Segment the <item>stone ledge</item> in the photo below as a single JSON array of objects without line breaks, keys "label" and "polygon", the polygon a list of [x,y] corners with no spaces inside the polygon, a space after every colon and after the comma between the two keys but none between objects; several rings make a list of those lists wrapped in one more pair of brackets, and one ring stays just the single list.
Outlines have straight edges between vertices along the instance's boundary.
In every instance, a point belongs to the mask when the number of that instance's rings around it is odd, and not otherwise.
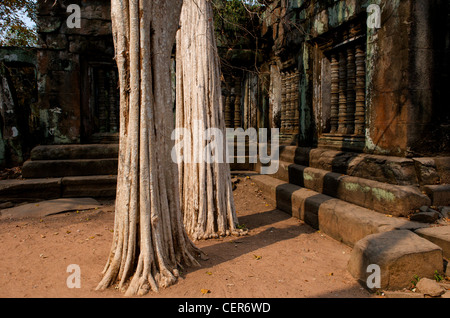
[{"label": "stone ledge", "polygon": [[450,206],[450,184],[444,184],[440,185],[426,185],[422,187],[423,191],[429,196],[431,200],[431,204],[434,206]]},{"label": "stone ledge", "polygon": [[324,194],[370,209],[383,213],[390,214],[397,216],[407,216],[422,206],[431,204],[429,197],[423,194],[418,187],[412,186],[402,186],[385,183],[367,179],[345,175],[324,170],[285,162],[279,162],[279,170],[273,176],[281,180]]},{"label": "stone ledge", "polygon": [[397,185],[418,185],[414,163],[414,161],[410,159],[398,157],[346,152],[317,148],[310,151],[310,162],[309,166],[329,171],[340,173],[351,176],[364,178],[376,181]]},{"label": "stone ledge", "polygon": [[375,264],[380,267],[380,289],[387,290],[398,290],[410,287],[412,278],[416,275],[422,278],[433,278],[435,271],[443,272],[443,262],[442,249],[438,246],[410,231],[402,230],[398,230],[370,235],[362,239],[355,244],[348,265],[348,271],[365,286],[368,278],[373,272],[367,272],[368,265]]},{"label": "stone ledge", "polygon": [[30,199],[55,199],[61,196],[61,178],[52,178],[50,179],[42,179],[20,180],[16,179],[0,181],[0,202],[12,201],[15,202]]},{"label": "stone ledge", "polygon": [[106,176],[101,175],[99,176],[86,176],[66,177],[62,178],[61,184],[62,186],[62,197],[72,197],[70,198],[79,197],[91,197],[102,198],[113,197],[116,195],[117,177],[116,175]]},{"label": "stone ledge", "polygon": [[311,226],[322,231],[325,234],[351,247],[358,241],[366,236],[371,234],[400,229],[405,229],[412,230],[420,228],[427,227],[427,225],[410,221],[405,218],[400,218],[390,217],[374,211],[307,189],[300,187],[269,176],[260,175],[250,177],[258,188],[263,191],[267,200],[281,210],[304,221]]},{"label": "stone ledge", "polygon": [[333,150],[324,148],[316,148],[289,146],[280,146],[280,161],[288,162],[332,172],[353,176],[396,185],[418,185],[418,181],[416,173],[414,160],[400,157],[376,155],[350,152]]},{"label": "stone ledge", "polygon": [[424,157],[422,158],[413,158],[412,160],[414,161],[417,175],[419,181],[421,185],[450,184],[450,157]]},{"label": "stone ledge", "polygon": [[440,226],[438,227],[433,227],[423,228],[415,230],[415,233],[424,238],[432,242],[442,248],[444,257],[450,259],[450,226]]},{"label": "stone ledge", "polygon": [[22,174],[24,178],[49,178],[69,176],[82,176],[105,175],[116,175],[118,167],[118,159],[77,159],[75,160],[48,160],[28,161],[23,165]]},{"label": "stone ledge", "polygon": [[119,150],[119,144],[78,144],[74,145],[44,145],[33,148],[31,152],[31,161],[44,160],[54,160],[77,159],[95,159],[118,158]]},{"label": "stone ledge", "polygon": [[101,198],[114,197],[116,193],[116,184],[117,176],[113,175],[99,175],[95,176],[85,176],[57,178],[39,179],[13,180],[0,180],[0,202],[20,202],[33,200],[34,201],[46,200],[71,197],[90,197]]}]

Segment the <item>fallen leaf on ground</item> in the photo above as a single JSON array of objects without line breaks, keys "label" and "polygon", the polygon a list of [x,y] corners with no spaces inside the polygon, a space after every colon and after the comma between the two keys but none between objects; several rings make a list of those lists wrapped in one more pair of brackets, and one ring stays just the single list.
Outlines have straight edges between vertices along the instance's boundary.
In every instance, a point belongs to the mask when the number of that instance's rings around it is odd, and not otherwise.
[{"label": "fallen leaf on ground", "polygon": [[263,256],[255,255],[254,254],[254,258],[257,260],[260,260],[262,257]]},{"label": "fallen leaf on ground", "polygon": [[201,293],[203,294],[207,294],[212,292],[208,289],[201,289]]}]

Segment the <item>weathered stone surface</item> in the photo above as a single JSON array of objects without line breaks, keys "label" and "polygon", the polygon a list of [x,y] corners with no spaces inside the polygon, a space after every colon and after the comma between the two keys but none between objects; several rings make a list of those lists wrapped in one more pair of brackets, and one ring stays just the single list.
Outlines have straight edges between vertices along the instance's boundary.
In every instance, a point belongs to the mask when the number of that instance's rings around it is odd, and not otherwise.
[{"label": "weathered stone surface", "polygon": [[427,196],[420,192],[419,188],[412,186],[399,186],[356,177],[340,177],[338,192],[338,197],[343,200],[369,208],[380,212],[397,216],[407,216],[418,207],[424,205],[430,205],[431,201]]},{"label": "weathered stone surface", "polygon": [[63,34],[54,34],[50,33],[52,34],[48,34],[46,38],[46,42],[47,48],[52,49],[66,49],[68,44],[67,37]]},{"label": "weathered stone surface", "polygon": [[415,274],[422,278],[432,278],[436,269],[438,272],[443,270],[443,264],[442,251],[440,247],[424,239],[410,231],[400,230],[396,230],[370,235],[355,243],[348,265],[348,269],[351,274],[365,285],[369,276],[372,273],[367,273],[368,266],[372,264],[377,264],[380,268],[380,288],[384,290],[400,290],[404,288],[408,288]]},{"label": "weathered stone surface", "polygon": [[35,161],[40,160],[54,160],[77,159],[93,159],[114,158],[118,158],[119,148],[119,144],[80,144],[76,145],[44,145],[33,148],[31,152],[31,160]]},{"label": "weathered stone surface", "polygon": [[100,175],[96,176],[84,176],[66,177],[62,178],[62,197],[73,197],[71,198],[80,197],[108,198],[115,197],[116,193],[117,180],[117,176],[113,175],[109,176],[110,175]]},{"label": "weathered stone surface", "polygon": [[358,241],[364,237],[371,234],[397,229],[415,229],[427,226],[426,225],[398,218],[392,218],[368,209],[307,189],[283,181],[269,176],[259,175],[252,176],[252,180],[265,195],[267,200],[281,210],[304,221],[308,224],[319,229],[327,235],[352,247]]},{"label": "weathered stone surface", "polygon": [[436,227],[428,227],[415,230],[415,233],[428,240],[441,247],[442,248],[444,257],[445,257],[450,259],[450,226],[440,226]]},{"label": "weathered stone surface", "polygon": [[427,278],[423,278],[421,279],[420,279],[416,286],[419,292],[423,293],[424,295],[428,295],[434,297],[438,297],[445,293],[447,291],[442,287],[434,280]]},{"label": "weathered stone surface", "polygon": [[14,219],[28,217],[34,217],[39,218],[58,213],[69,211],[93,209],[100,206],[100,203],[94,199],[90,198],[80,198],[76,199],[70,198],[63,199],[58,199],[27,204],[22,205],[7,209],[2,210],[1,217],[2,218]]},{"label": "weathered stone surface", "polygon": [[334,199],[324,202],[319,209],[319,229],[327,235],[352,247],[360,240],[369,235],[399,229],[417,229],[426,226],[420,223],[409,221],[403,218],[395,218],[387,216],[365,208],[348,203],[341,200]]},{"label": "weathered stone surface", "polygon": [[284,161],[288,163],[294,163],[307,166],[309,163],[310,152],[312,149],[307,147],[285,146],[281,146],[279,151],[280,161]]},{"label": "weathered stone surface", "polygon": [[413,213],[410,217],[411,222],[412,221],[426,223],[432,223],[438,220],[439,218],[439,213],[437,212],[419,212],[414,214]]},{"label": "weathered stone surface", "polygon": [[450,184],[445,184],[441,185],[427,185],[422,188],[431,199],[432,203],[432,205],[437,206],[446,206],[450,205]]},{"label": "weathered stone surface", "polygon": [[440,183],[440,177],[437,171],[435,162],[433,158],[413,158],[415,164],[417,176],[419,181],[421,185],[434,185]]},{"label": "weathered stone surface", "polygon": [[450,214],[450,206],[443,206],[445,207],[440,207],[440,212],[443,216],[445,218],[449,218]]},{"label": "weathered stone surface", "polygon": [[351,176],[364,178],[376,181],[399,185],[417,185],[418,183],[415,170],[414,161],[410,159],[400,157],[362,154],[325,149],[318,148],[310,151],[310,166],[316,168],[348,175]]},{"label": "weathered stone surface", "polygon": [[118,159],[78,159],[74,160],[50,160],[26,161],[22,169],[23,178],[37,178],[73,176],[111,175],[116,175],[118,167]]},{"label": "weathered stone surface", "polygon": [[267,200],[281,210],[291,215],[304,221],[311,226],[315,228],[319,228],[318,219],[318,211],[321,203],[332,198],[298,186],[284,182],[280,180],[269,176],[260,175],[258,176],[252,176],[252,180],[263,192]]},{"label": "weathered stone surface", "polygon": [[450,157],[435,157],[434,159],[436,167],[440,177],[441,184],[450,184]]},{"label": "weathered stone surface", "polygon": [[52,199],[59,198],[61,193],[61,178],[52,178],[50,179],[43,179],[21,180],[17,179],[5,180],[0,181],[0,201],[15,201],[19,200],[20,201],[28,199]]},{"label": "weathered stone surface", "polygon": [[396,216],[407,216],[417,209],[421,206],[431,204],[429,197],[425,195],[416,186],[402,186],[385,183],[362,178],[354,177],[324,170],[280,161],[279,164],[279,170],[273,176],[281,180],[295,184],[312,190],[324,194],[370,209],[383,213],[390,214]]},{"label": "weathered stone surface", "polygon": [[80,20],[81,28],[68,28],[64,23],[61,28],[63,33],[70,34],[79,34],[89,36],[100,36],[111,35],[112,31],[111,22],[100,19],[86,19],[82,17]]}]

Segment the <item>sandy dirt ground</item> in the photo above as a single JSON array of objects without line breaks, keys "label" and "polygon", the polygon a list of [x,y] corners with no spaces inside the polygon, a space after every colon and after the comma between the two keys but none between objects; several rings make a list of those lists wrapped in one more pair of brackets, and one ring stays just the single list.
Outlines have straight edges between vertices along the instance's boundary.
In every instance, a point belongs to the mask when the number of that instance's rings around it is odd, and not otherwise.
[{"label": "sandy dirt ground", "polygon": [[[366,298],[374,297],[360,285],[345,269],[352,249],[318,232],[300,220],[295,219],[267,204],[250,179],[241,176],[234,194],[240,224],[249,228],[248,236],[232,237],[196,242],[197,246],[208,254],[208,259],[200,261],[201,267],[186,268],[181,273],[181,277],[175,285],[158,292],[151,292],[144,297],[175,298]],[[105,265],[112,241],[114,218],[114,203],[105,201],[100,208],[59,214],[38,219],[0,220],[0,298],[101,298],[124,297],[123,293],[114,287],[102,292],[94,290],[101,277],[101,271]],[[71,273],[66,271],[70,264],[77,264],[81,272],[81,288],[68,288],[67,280]]]}]

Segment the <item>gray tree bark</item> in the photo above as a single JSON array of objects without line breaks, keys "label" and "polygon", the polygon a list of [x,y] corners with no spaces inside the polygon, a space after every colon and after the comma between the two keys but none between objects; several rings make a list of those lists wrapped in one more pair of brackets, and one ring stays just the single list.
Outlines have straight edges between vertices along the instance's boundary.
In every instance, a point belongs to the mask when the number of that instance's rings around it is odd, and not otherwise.
[{"label": "gray tree bark", "polygon": [[[176,43],[176,127],[185,129],[188,133],[179,143],[182,150],[178,152],[180,198],[186,231],[193,240],[205,239],[239,233],[236,227],[237,221],[230,177],[229,165],[224,157],[226,144],[225,137],[225,123],[221,91],[219,59],[215,40],[212,7],[209,0],[184,0]],[[198,134],[211,128],[218,128],[222,133],[223,141],[215,140],[214,154],[216,160],[209,163],[205,161],[203,150],[211,143]],[[196,156],[200,157],[200,161],[196,160]]]},{"label": "gray tree bark", "polygon": [[144,294],[149,291],[168,286],[176,282],[181,266],[199,265],[195,257],[201,252],[194,245],[184,229],[178,193],[178,173],[176,164],[169,160],[172,146],[171,133],[174,127],[171,100],[170,59],[178,25],[182,0],[112,0],[111,7],[113,33],[119,74],[120,92],[120,142],[114,234],[111,251],[100,282],[96,289],[104,289],[118,281],[120,290],[124,290],[126,285],[126,295]]}]

